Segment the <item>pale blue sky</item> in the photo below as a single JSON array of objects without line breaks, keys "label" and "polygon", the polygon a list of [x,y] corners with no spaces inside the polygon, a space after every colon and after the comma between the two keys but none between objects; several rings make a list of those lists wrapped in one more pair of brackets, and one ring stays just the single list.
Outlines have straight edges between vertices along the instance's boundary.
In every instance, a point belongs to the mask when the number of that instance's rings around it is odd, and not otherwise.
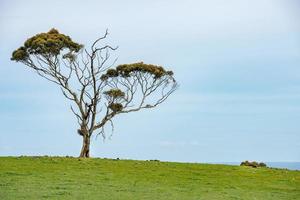
[{"label": "pale blue sky", "polygon": [[81,147],[81,139],[76,132],[77,127],[76,120],[69,109],[69,105],[56,86],[41,78],[21,64],[10,61],[11,52],[22,44],[29,37],[40,32],[45,32],[53,27],[70,36],[79,43],[89,44],[108,28],[110,32],[110,42],[119,46],[117,64],[134,62],[142,60],[147,63],[159,64],[173,70],[180,85],[179,90],[157,109],[140,112],[121,116],[115,119],[115,130],[111,140],[93,139],[91,153],[95,157],[104,157],[138,159],[156,159],[173,161],[214,162],[252,160],[265,161],[300,161],[300,32],[299,15],[300,3],[296,0],[246,0],[176,1],[172,0],[132,1],[73,1],[47,0],[43,1],[23,0],[0,0],[0,141],[0,155],[70,155],[77,156]]}]

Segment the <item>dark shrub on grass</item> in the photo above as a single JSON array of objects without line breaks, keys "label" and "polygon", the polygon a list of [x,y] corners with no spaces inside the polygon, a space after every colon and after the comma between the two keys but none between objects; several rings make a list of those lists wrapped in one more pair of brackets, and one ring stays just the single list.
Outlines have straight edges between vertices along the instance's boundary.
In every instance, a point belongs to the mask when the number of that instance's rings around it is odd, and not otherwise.
[{"label": "dark shrub on grass", "polygon": [[267,167],[267,165],[265,163],[261,162],[259,163],[255,161],[251,162],[249,161],[245,161],[241,163],[240,166],[247,166],[255,168],[260,167]]},{"label": "dark shrub on grass", "polygon": [[259,167],[267,167],[267,165],[265,163],[261,162],[259,163]]}]

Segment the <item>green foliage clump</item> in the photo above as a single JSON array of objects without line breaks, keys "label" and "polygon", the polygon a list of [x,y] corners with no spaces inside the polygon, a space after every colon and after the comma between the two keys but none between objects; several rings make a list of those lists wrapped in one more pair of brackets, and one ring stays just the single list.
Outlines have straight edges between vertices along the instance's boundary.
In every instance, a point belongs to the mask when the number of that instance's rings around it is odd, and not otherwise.
[{"label": "green foliage clump", "polygon": [[267,165],[265,163],[261,162],[259,163],[255,161],[251,162],[247,161],[245,161],[241,163],[240,166],[249,166],[254,168],[263,167],[267,167]]},{"label": "green foliage clump", "polygon": [[29,57],[29,55],[40,55],[48,57],[49,56],[54,56],[59,55],[62,50],[67,49],[71,52],[77,52],[84,46],[82,45],[72,41],[70,37],[60,33],[56,29],[52,28],[49,32],[45,33],[41,33],[34,36],[26,40],[23,46],[19,48],[13,52],[11,60],[20,61],[26,61]]},{"label": "green foliage clump", "polygon": [[172,76],[173,74],[173,72],[171,71],[167,71],[161,66],[154,65],[150,64],[144,64],[143,62],[139,62],[137,63],[127,64],[123,64],[116,67],[116,69],[111,69],[107,70],[106,74],[102,75],[101,79],[103,80],[103,81],[108,79],[109,78],[120,76],[123,77],[129,77],[132,73],[136,72],[140,72],[147,73],[154,75],[155,80],[156,79],[166,75]]},{"label": "green foliage clump", "polygon": [[19,61],[23,60],[27,60],[27,59],[29,56],[28,52],[27,52],[25,47],[21,47],[19,48],[13,52],[11,60]]},{"label": "green foliage clump", "polygon": [[117,77],[119,74],[117,70],[113,69],[108,69],[106,74],[108,75],[106,76],[113,77]]},{"label": "green foliage clump", "polygon": [[259,167],[267,167],[267,165],[265,163],[261,162],[259,163]]},{"label": "green foliage clump", "polygon": [[103,92],[103,93],[109,97],[113,98],[114,99],[121,98],[125,96],[125,93],[119,89],[110,89],[110,90]]},{"label": "green foliage clump", "polygon": [[123,105],[119,103],[111,103],[109,106],[109,107],[113,112],[117,112],[122,110],[123,109]]}]

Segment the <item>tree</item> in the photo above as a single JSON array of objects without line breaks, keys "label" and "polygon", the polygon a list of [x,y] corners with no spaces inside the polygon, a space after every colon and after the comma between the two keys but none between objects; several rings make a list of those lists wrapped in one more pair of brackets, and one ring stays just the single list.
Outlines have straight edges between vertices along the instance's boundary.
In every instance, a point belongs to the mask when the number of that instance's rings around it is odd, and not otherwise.
[{"label": "tree", "polygon": [[83,137],[83,142],[80,157],[89,157],[90,139],[93,134],[100,134],[105,138],[105,132],[104,128],[106,124],[110,124],[113,130],[113,123],[112,119],[119,114],[133,112],[143,109],[154,108],[163,102],[175,91],[178,86],[173,76],[173,72],[165,70],[163,67],[141,62],[136,63],[119,65],[114,68],[115,60],[113,62],[109,61],[111,53],[118,48],[107,45],[100,45],[108,36],[107,30],[103,37],[98,38],[89,48],[84,48],[84,46],[75,42],[68,36],[60,33],[57,29],[52,29],[48,32],[38,34],[26,40],[23,46],[13,52],[11,60],[20,62],[32,69],[40,76],[58,85],[66,98],[71,101],[71,110],[76,117],[79,125],[78,134]]}]

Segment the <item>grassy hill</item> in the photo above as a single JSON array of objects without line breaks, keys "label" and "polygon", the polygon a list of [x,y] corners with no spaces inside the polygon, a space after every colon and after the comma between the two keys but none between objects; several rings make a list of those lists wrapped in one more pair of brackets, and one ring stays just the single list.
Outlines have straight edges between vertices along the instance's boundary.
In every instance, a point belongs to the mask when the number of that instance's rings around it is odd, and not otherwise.
[{"label": "grassy hill", "polygon": [[116,200],[120,199],[137,200],[147,199],[152,200],[164,199],[181,200],[189,199],[198,200],[214,200],[239,199],[260,200],[300,199],[300,171],[293,171],[280,169],[254,168],[235,166],[204,164],[195,164],[149,161],[120,160],[104,159],[87,159],[52,157],[0,157],[0,200],[13,199],[60,199],[76,199],[80,200],[87,199]]}]

